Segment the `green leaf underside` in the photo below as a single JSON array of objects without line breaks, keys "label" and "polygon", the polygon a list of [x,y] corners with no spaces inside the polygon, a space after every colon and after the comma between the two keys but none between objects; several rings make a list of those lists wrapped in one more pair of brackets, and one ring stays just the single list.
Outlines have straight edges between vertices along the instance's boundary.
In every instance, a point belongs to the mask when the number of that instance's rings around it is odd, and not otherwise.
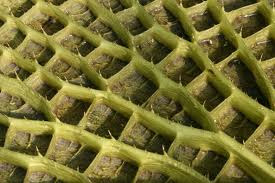
[{"label": "green leaf underside", "polygon": [[59,182],[86,183],[200,183],[210,182],[225,183],[275,182],[274,164],[275,160],[275,63],[274,2],[270,0],[76,0],[1,0],[0,5],[0,182],[49,183]]}]

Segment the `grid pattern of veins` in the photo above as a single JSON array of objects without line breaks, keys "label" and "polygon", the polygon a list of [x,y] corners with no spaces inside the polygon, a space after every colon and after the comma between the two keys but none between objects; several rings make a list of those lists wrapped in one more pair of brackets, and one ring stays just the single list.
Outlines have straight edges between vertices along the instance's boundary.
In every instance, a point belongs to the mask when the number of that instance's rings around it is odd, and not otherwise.
[{"label": "grid pattern of veins", "polygon": [[275,152],[275,112],[275,62],[274,1],[236,0],[91,0],[1,0],[0,6],[0,181],[5,182],[106,182],[169,183],[195,180],[204,182],[213,181],[221,183],[237,182],[244,183],[275,179],[268,172],[273,171]]}]

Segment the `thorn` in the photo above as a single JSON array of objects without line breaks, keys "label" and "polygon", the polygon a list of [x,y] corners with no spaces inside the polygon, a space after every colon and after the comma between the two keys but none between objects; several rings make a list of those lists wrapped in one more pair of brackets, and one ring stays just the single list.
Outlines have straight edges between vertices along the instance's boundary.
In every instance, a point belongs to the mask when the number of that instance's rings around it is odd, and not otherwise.
[{"label": "thorn", "polygon": [[37,59],[35,58],[34,57],[34,62],[39,65],[40,65]]},{"label": "thorn", "polygon": [[111,1],[108,1],[109,9],[112,13],[113,12],[111,8]]},{"label": "thorn", "polygon": [[11,175],[15,174],[14,173],[17,169],[18,168],[14,168],[10,174]]},{"label": "thorn", "polygon": [[213,45],[213,42],[210,38],[209,41],[210,45]]},{"label": "thorn", "polygon": [[163,154],[168,157],[168,155],[165,149],[165,147],[166,146],[162,145]]},{"label": "thorn", "polygon": [[44,29],[43,29],[42,25],[40,25],[40,29],[41,29],[43,34],[47,37],[48,36]]},{"label": "thorn", "polygon": [[65,75],[64,77],[65,81],[68,82],[69,82],[69,81]]},{"label": "thorn", "polygon": [[36,147],[36,151],[39,157],[43,157],[43,156],[40,152],[37,146]]},{"label": "thorn", "polygon": [[181,86],[182,86],[182,75],[180,73],[179,77],[179,81]]},{"label": "thorn", "polygon": [[110,136],[112,139],[112,140],[116,140],[112,135],[109,129],[108,132]]},{"label": "thorn", "polygon": [[16,78],[17,79],[21,81],[20,77],[19,77],[17,72],[15,72]]},{"label": "thorn", "polygon": [[150,57],[150,63],[153,64],[154,64],[153,61],[153,57]]},{"label": "thorn", "polygon": [[260,57],[260,60],[259,60],[261,63],[263,56],[263,52]]},{"label": "thorn", "polygon": [[6,44],[8,48],[8,49],[12,49],[9,43],[6,43]]},{"label": "thorn", "polygon": [[101,77],[102,77],[102,74],[100,69],[98,72]]},{"label": "thorn", "polygon": [[182,0],[180,0],[179,4],[180,4],[181,7],[183,7],[183,3]]},{"label": "thorn", "polygon": [[224,10],[224,0],[221,1],[223,12]]},{"label": "thorn", "polygon": [[205,107],[206,100],[205,100],[202,105],[203,105],[204,109]]},{"label": "thorn", "polygon": [[243,30],[243,26],[241,26],[240,35],[242,37]]},{"label": "thorn", "polygon": [[81,55],[78,47],[76,47],[78,56],[81,58],[82,58],[82,55]]},{"label": "thorn", "polygon": [[36,57],[34,52],[32,52],[33,59],[36,60]]},{"label": "thorn", "polygon": [[11,14],[11,16],[15,17],[15,16],[12,11],[11,7],[8,7],[9,11]]},{"label": "thorn", "polygon": [[103,38],[99,31],[97,30],[95,31],[97,35],[98,34],[101,38]]}]

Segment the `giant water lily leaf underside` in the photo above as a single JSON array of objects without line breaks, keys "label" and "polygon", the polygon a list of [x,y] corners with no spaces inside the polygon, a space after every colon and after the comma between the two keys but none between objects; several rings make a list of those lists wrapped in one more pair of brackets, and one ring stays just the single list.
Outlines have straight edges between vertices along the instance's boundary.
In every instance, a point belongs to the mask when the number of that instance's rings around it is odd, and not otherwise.
[{"label": "giant water lily leaf underside", "polygon": [[270,0],[76,0],[0,0],[0,183],[49,183],[53,182],[92,183],[202,183],[212,182],[225,183],[275,182],[275,111],[275,13],[273,9],[275,2]]}]

